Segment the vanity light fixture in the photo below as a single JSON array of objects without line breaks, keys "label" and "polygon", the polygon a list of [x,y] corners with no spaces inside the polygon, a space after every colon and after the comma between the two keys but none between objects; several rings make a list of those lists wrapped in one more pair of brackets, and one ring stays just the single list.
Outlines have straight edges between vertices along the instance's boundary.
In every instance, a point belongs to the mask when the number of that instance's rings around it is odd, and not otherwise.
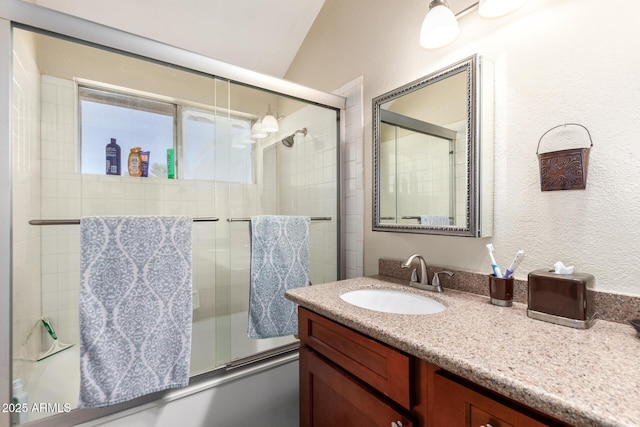
[{"label": "vanity light fixture", "polygon": [[494,18],[503,16],[516,10],[524,4],[527,0],[480,0],[454,15],[448,5],[447,0],[432,0],[429,4],[429,10],[423,22],[420,33],[420,45],[426,48],[433,49],[445,46],[455,40],[459,32],[457,17],[465,15],[477,6],[480,15],[485,18]]},{"label": "vanity light fixture", "polygon": [[253,125],[251,129],[251,137],[255,139],[262,139],[266,137],[267,137],[268,133],[262,128],[262,122],[259,118]]},{"label": "vanity light fixture", "polygon": [[420,45],[426,48],[433,49],[444,46],[452,42],[459,35],[459,27],[456,17],[450,9],[446,0],[433,0],[429,5],[429,10],[422,24],[420,35]]},{"label": "vanity light fixture", "polygon": [[262,130],[268,133],[275,132],[279,131],[279,126],[276,118],[273,112],[272,113],[269,104],[269,108],[265,116],[262,120],[261,124]]}]

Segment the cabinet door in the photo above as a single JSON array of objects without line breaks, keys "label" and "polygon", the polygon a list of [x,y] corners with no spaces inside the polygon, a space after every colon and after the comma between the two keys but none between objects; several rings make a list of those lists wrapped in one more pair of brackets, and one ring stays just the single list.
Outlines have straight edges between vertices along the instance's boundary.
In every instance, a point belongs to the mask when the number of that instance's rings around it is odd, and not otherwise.
[{"label": "cabinet door", "polygon": [[437,427],[461,426],[470,427],[529,427],[560,426],[565,425],[526,409],[500,402],[484,394],[463,385],[436,372],[433,376],[433,388],[429,389],[430,426]]},{"label": "cabinet door", "polygon": [[410,366],[410,357],[398,350],[308,310],[299,307],[299,336],[302,344],[307,346],[350,373],[381,393],[408,409],[412,408]]},{"label": "cabinet door", "polygon": [[374,394],[371,390],[324,358],[303,345],[300,349],[300,426],[305,427],[356,427],[369,426],[392,427],[406,427],[415,425],[408,418],[398,411],[387,401]]}]

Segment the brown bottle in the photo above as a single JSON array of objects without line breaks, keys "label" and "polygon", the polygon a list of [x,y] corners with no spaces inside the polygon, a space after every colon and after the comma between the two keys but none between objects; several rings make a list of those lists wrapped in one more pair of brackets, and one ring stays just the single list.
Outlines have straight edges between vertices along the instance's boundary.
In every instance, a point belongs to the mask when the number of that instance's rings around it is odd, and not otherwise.
[{"label": "brown bottle", "polygon": [[131,149],[128,159],[128,172],[130,176],[138,177],[142,176],[142,165],[140,155],[141,147],[135,147]]}]

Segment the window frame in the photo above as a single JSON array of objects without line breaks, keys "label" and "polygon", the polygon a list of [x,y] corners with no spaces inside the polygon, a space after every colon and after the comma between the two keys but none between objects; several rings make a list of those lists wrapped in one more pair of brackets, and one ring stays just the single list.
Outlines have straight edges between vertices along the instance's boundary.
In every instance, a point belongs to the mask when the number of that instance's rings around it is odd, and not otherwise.
[{"label": "window frame", "polygon": [[[82,100],[86,100],[116,106],[172,116],[174,124],[173,129],[173,147],[175,151],[175,179],[184,179],[183,163],[184,157],[184,142],[183,138],[184,124],[182,118],[183,112],[187,110],[238,120],[246,120],[250,126],[257,117],[247,113],[238,112],[224,108],[187,101],[138,90],[121,87],[114,85],[81,79],[75,79],[75,85],[77,109],[76,115],[78,134],[77,145],[78,170],[82,175],[82,152],[83,148],[82,133],[82,110],[80,106]],[[224,181],[233,182],[240,182],[248,184],[255,184],[255,143],[251,143],[251,164],[249,173],[250,181],[233,181],[226,177]],[[136,106],[134,107],[124,99],[136,99]],[[123,151],[121,155],[123,159],[123,165],[127,164],[124,160],[128,154]],[[215,178],[206,180],[213,182],[222,180]]]}]

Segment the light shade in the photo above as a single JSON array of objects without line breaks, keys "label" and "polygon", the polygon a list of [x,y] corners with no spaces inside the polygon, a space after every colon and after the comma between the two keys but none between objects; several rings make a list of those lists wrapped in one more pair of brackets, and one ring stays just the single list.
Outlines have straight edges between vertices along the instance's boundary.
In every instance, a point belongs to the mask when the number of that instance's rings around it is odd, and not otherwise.
[{"label": "light shade", "polygon": [[257,139],[261,139],[267,137],[267,132],[262,129],[261,121],[257,120],[254,124],[251,129],[251,137]]},{"label": "light shade", "polygon": [[481,16],[487,18],[493,18],[502,16],[514,11],[523,5],[527,0],[479,0],[479,7],[478,11]]},{"label": "light shade", "polygon": [[263,131],[266,132],[277,132],[279,129],[278,123],[276,119],[273,115],[269,114],[268,114],[262,119],[261,126]]},{"label": "light shade", "polygon": [[430,5],[430,9],[423,22],[420,34],[420,43],[422,47],[433,49],[444,46],[455,40],[459,33],[459,28],[457,20],[445,1],[435,0]]}]

